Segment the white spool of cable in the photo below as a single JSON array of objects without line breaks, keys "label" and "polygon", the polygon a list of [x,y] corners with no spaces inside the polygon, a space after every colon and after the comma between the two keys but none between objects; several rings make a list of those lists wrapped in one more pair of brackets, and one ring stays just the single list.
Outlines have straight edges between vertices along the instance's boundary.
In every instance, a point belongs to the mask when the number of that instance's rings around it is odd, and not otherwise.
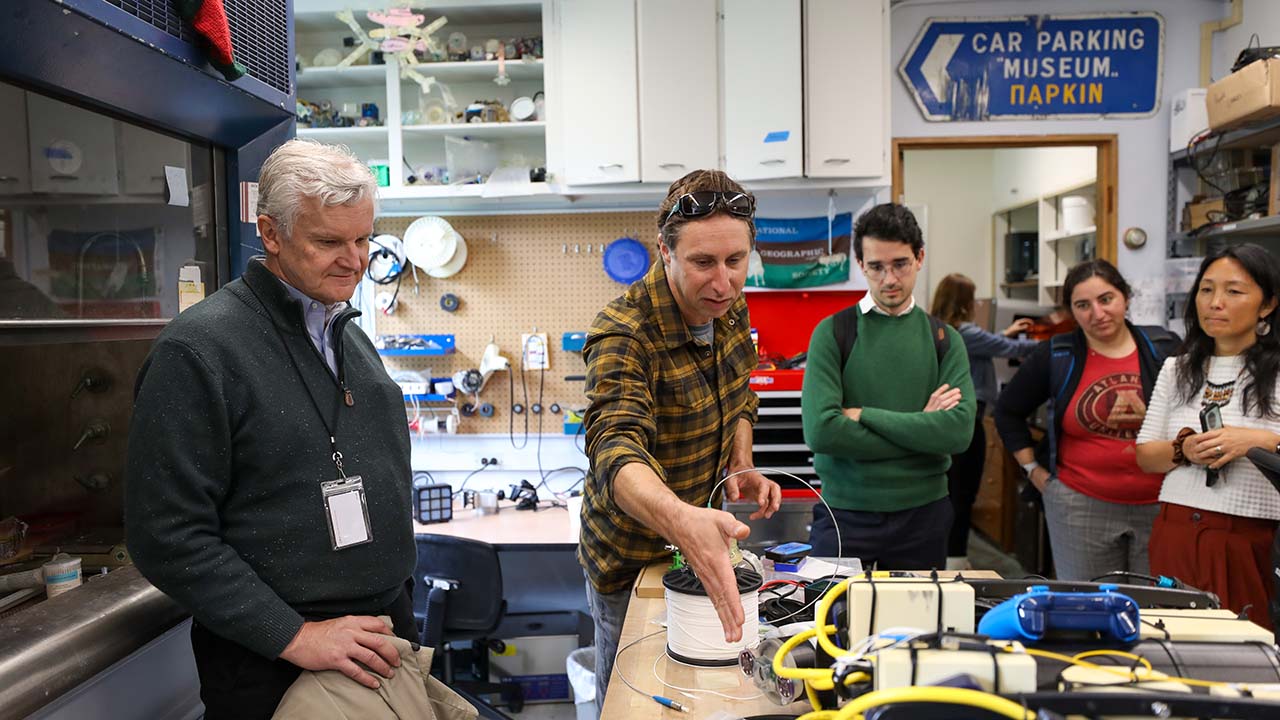
[{"label": "white spool of cable", "polygon": [[733,643],[726,643],[719,617],[702,584],[689,567],[667,572],[663,579],[667,609],[667,653],[675,660],[692,665],[712,667],[737,665],[740,651],[757,643],[759,631],[759,590],[762,584],[762,577],[752,569],[740,567],[735,569],[739,594],[745,620],[740,641]]}]

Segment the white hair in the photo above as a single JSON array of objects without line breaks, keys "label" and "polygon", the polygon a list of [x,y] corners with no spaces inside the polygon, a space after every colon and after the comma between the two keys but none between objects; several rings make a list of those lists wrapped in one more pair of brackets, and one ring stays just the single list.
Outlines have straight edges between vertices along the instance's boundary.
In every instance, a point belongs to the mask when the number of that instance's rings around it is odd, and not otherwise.
[{"label": "white hair", "polygon": [[315,197],[326,207],[357,204],[368,198],[374,199],[376,213],[377,183],[369,167],[343,145],[330,145],[306,139],[292,139],[278,147],[265,161],[260,171],[257,213],[275,219],[286,237],[290,234],[304,198]]}]

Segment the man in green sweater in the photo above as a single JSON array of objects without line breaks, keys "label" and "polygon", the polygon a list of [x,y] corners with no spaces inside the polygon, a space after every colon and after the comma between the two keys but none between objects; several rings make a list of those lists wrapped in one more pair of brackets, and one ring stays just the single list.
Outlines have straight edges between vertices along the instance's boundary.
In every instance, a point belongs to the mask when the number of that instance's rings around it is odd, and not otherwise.
[{"label": "man in green sweater", "polygon": [[267,257],[252,259],[241,277],[175,318],[158,337],[138,376],[125,475],[125,517],[128,547],[142,575],[193,614],[191,638],[207,720],[269,718],[301,670],[336,670],[373,689],[400,661],[379,614],[391,617],[397,636],[417,640],[408,586],[416,556],[411,517],[410,441],[400,388],[389,378],[369,338],[349,320],[360,314],[346,304],[366,270],[377,186],[369,168],[344,149],[294,139],[273,152],[260,171],[258,223]]},{"label": "man in green sweater", "polygon": [[900,204],[880,204],[861,216],[854,227],[855,255],[870,290],[851,313],[855,331],[844,336],[856,338],[846,353],[837,340],[837,328],[848,315],[837,314],[820,321],[811,338],[801,398],[805,441],[815,454],[814,466],[821,480],[823,497],[834,511],[836,525],[823,505],[815,505],[810,540],[815,555],[858,557],[866,568],[905,569],[945,568],[948,532],[953,517],[946,476],[951,455],[966,449],[972,436],[976,403],[965,346],[953,327],[933,324],[924,310],[916,306],[911,294],[924,257],[923,237],[912,213]]}]

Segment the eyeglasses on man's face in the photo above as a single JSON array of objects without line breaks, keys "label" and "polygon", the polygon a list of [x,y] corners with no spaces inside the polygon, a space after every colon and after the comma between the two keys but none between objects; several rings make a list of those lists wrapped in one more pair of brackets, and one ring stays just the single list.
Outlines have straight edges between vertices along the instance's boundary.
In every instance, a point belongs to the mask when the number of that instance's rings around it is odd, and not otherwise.
[{"label": "eyeglasses on man's face", "polygon": [[914,259],[908,258],[898,258],[887,265],[878,261],[867,262],[863,264],[864,273],[868,278],[878,280],[883,279],[890,271],[896,278],[901,278],[914,269]]},{"label": "eyeglasses on man's face", "polygon": [[732,216],[749,219],[754,215],[754,202],[751,196],[743,193],[710,191],[700,191],[686,194],[678,198],[675,204],[664,220],[664,224],[677,214],[687,218],[699,218],[713,213],[718,207],[722,207]]}]

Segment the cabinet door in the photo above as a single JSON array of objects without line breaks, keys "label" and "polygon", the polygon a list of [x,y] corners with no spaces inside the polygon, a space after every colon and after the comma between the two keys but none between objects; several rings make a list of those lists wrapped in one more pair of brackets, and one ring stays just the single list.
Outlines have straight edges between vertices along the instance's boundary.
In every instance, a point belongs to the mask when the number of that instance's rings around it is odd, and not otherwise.
[{"label": "cabinet door", "polygon": [[887,67],[887,0],[805,0],[804,74],[805,80],[805,175],[812,177],[871,177],[885,174],[887,139],[887,112],[889,71]]},{"label": "cabinet door", "polygon": [[119,192],[115,146],[114,120],[74,106],[34,94],[27,94],[28,128],[32,188],[36,193],[114,195]]},{"label": "cabinet door", "polygon": [[29,156],[27,134],[26,92],[14,86],[0,83],[0,107],[5,108],[5,112],[0,112],[0,195],[25,194],[31,191]]},{"label": "cabinet door", "polygon": [[634,182],[639,181],[635,0],[559,0],[560,57],[556,59],[560,74],[560,120],[564,161],[564,181],[571,185]]},{"label": "cabinet door", "polygon": [[121,172],[123,193],[129,195],[155,195],[164,193],[166,184],[165,166],[189,169],[186,144],[174,138],[127,123],[118,123]]},{"label": "cabinet door", "polygon": [[723,31],[723,110],[726,171],[737,180],[800,177],[803,171],[801,48],[801,25],[800,0],[733,0],[724,4]]},{"label": "cabinet door", "polygon": [[718,168],[718,136],[719,130],[716,0],[638,0],[638,66],[640,141],[640,176],[642,181],[670,183],[694,169]]}]

